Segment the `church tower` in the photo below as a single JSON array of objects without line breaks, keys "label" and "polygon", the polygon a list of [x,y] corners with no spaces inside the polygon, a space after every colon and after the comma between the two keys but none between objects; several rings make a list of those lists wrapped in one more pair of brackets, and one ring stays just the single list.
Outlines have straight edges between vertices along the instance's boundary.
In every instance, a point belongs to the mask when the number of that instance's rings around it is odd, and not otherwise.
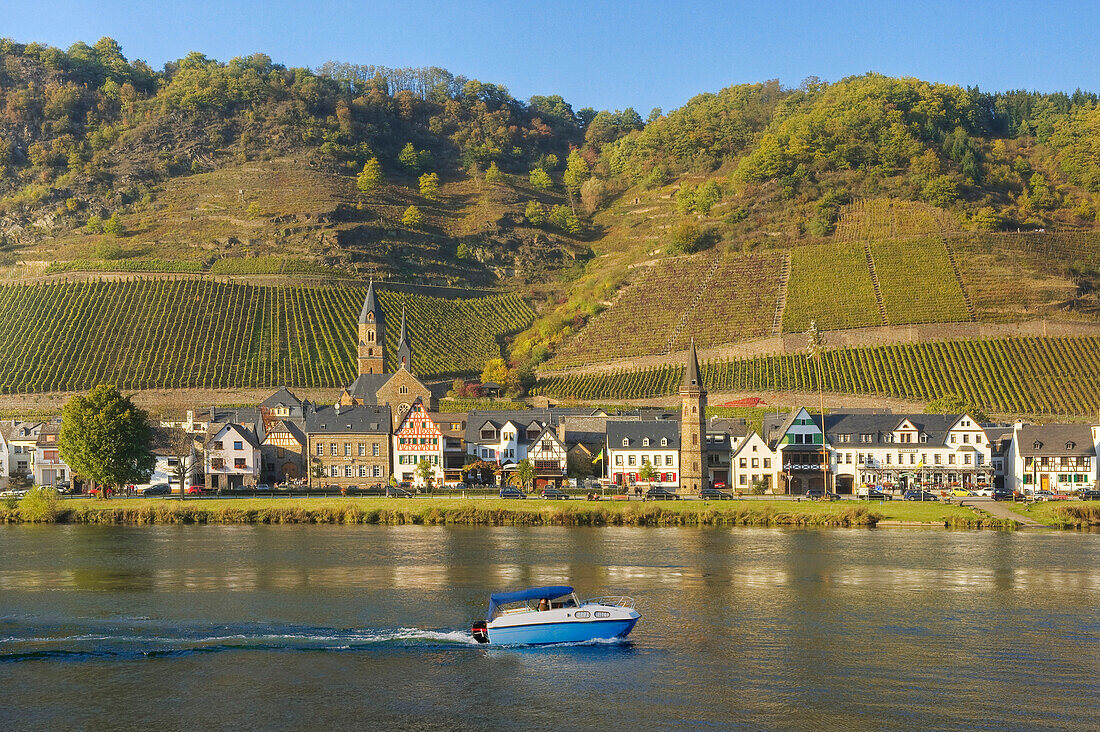
[{"label": "church tower", "polygon": [[373,281],[371,281],[358,322],[358,360],[359,374],[379,374],[384,373],[385,361],[385,328],[383,314],[377,303],[373,287]]},{"label": "church tower", "polygon": [[706,420],[705,413],[707,401],[707,393],[700,378],[698,360],[694,340],[692,339],[684,376],[679,392],[682,402],[682,408],[680,426],[680,488],[682,492],[698,493],[705,484],[704,476],[706,468],[704,461],[705,455]]},{"label": "church tower", "polygon": [[397,369],[399,370],[403,368],[412,373],[412,351],[408,339],[406,325],[406,318],[405,309],[403,306],[399,341],[397,348]]}]

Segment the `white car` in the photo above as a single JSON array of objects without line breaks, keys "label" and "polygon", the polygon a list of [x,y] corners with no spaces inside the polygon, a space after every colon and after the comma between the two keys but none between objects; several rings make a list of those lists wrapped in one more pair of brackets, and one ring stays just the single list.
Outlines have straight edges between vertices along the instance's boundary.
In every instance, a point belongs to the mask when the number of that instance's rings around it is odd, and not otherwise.
[{"label": "white car", "polygon": [[993,487],[979,487],[972,490],[976,496],[983,497],[993,497]]}]

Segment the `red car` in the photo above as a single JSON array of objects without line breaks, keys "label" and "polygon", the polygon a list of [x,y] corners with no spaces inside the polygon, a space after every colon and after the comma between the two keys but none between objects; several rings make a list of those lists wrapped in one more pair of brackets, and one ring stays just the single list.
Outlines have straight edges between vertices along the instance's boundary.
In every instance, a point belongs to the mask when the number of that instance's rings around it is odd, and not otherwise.
[{"label": "red car", "polygon": [[94,487],[88,490],[89,495],[98,497],[100,493],[100,490],[105,490],[107,498],[114,495],[114,491],[109,487],[101,488],[103,487]]},{"label": "red car", "polygon": [[206,490],[204,486],[200,485],[192,485],[186,489],[186,494],[190,495],[194,495],[203,494]]}]

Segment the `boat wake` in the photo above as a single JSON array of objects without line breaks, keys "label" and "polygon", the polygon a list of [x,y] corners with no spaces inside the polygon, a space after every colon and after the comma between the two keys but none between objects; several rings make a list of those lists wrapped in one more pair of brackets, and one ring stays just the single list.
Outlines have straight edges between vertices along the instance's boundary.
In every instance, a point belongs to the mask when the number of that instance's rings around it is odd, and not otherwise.
[{"label": "boat wake", "polygon": [[123,659],[159,658],[236,651],[287,652],[343,652],[381,648],[421,648],[434,650],[478,646],[468,632],[453,630],[429,630],[403,627],[394,629],[340,629],[313,627],[282,627],[259,625],[240,625],[198,628],[174,627],[159,627],[146,623],[130,623],[86,628],[30,626],[17,627],[9,621],[0,621],[0,664],[39,660],[75,661],[112,658]]}]

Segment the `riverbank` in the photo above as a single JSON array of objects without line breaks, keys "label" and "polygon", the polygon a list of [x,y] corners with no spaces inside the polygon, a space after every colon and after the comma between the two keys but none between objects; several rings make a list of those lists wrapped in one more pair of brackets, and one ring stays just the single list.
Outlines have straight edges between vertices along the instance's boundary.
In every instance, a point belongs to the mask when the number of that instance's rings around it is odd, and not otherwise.
[{"label": "riverbank", "polygon": [[933,526],[956,528],[1016,528],[1015,522],[991,517],[971,508],[935,503],[888,502],[871,503],[848,501],[825,503],[802,501],[670,501],[654,502],[505,500],[497,499],[439,498],[390,499],[374,497],[322,497],[293,499],[259,498],[223,498],[182,500],[177,498],[87,499],[61,499],[49,510],[20,505],[0,507],[0,523],[144,524],[368,524],[590,526],[830,526],[834,527]]},{"label": "riverbank", "polygon": [[1092,502],[1074,501],[1070,502],[1054,501],[1023,503],[1007,502],[1003,504],[1014,512],[1052,528],[1069,529],[1078,529],[1100,527],[1100,502]]}]

